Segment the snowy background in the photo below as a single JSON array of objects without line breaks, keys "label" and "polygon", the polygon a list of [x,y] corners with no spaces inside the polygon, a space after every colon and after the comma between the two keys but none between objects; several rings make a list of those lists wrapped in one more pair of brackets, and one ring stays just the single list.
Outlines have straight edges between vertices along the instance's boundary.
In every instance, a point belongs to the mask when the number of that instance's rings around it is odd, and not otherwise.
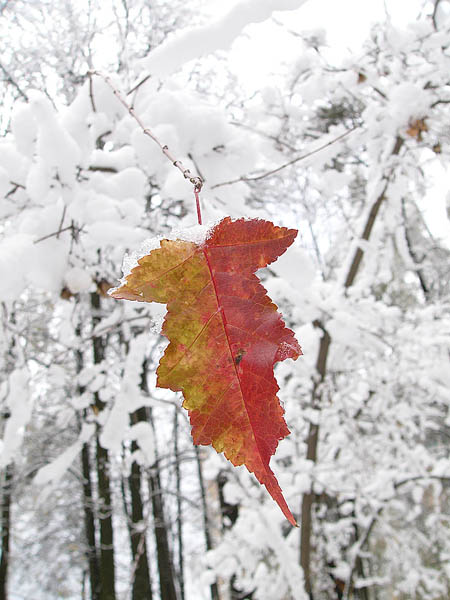
[{"label": "snowy background", "polygon": [[[450,154],[450,1],[279,0],[97,1],[6,0],[0,4],[0,281],[1,525],[0,598],[15,600],[146,600],[342,600],[445,600],[450,595],[449,488],[450,198],[448,169]],[[276,374],[290,436],[280,444],[271,464],[300,528],[292,528],[268,494],[244,468],[234,468],[211,448],[194,448],[179,394],[156,388],[155,369],[167,342],[159,334],[165,306],[113,300],[106,292],[121,278],[123,259],[165,237],[199,234],[193,187],[142,130],[103,78],[90,72],[105,72],[145,126],[194,174],[204,179],[201,201],[204,223],[214,223],[226,215],[264,218],[300,231],[294,246],[259,276],[302,345],[304,357],[277,365]]]}]

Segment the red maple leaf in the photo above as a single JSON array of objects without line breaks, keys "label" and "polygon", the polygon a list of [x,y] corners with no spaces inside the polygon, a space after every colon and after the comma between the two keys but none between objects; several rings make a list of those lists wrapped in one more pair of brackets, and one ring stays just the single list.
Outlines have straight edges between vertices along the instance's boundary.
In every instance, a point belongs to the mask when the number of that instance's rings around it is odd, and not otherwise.
[{"label": "red maple leaf", "polygon": [[291,524],[296,525],[269,464],[279,441],[289,434],[277,394],[278,388],[273,372],[274,364],[287,358],[295,359],[302,353],[292,331],[285,326],[280,315],[255,274],[256,270],[276,260],[295,239],[298,231],[276,226],[270,222],[256,219],[232,221],[228,216],[211,230],[208,239],[202,244],[178,240],[162,240],[159,247],[140,259],[121,287],[111,293],[114,298],[167,303],[167,314],[161,331],[170,341],[157,370],[157,386],[183,392],[183,406],[188,410],[195,444],[211,445],[236,466],[244,464],[267,489]]}]

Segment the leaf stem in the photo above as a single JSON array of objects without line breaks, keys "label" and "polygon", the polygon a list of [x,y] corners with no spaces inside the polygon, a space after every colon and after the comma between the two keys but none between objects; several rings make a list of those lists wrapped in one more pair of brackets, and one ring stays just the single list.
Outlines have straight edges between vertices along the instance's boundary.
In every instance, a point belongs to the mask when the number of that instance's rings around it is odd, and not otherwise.
[{"label": "leaf stem", "polygon": [[198,222],[199,225],[202,225],[202,219],[200,203],[199,194],[200,190],[196,186],[194,189],[194,193],[196,201],[196,205]]}]

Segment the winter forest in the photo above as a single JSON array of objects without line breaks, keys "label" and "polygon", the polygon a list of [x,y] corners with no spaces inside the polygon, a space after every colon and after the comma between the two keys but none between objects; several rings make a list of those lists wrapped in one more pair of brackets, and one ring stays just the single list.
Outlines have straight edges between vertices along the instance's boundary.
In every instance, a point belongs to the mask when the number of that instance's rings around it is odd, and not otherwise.
[{"label": "winter forest", "polygon": [[[450,2],[446,0],[340,0],[153,0],[1,0],[0,5],[0,530],[0,600],[446,600],[450,595],[450,279],[449,174],[450,152]],[[201,243],[224,217],[264,220],[299,232],[291,247],[257,275],[304,354],[275,364],[278,396],[290,434],[275,443],[270,464],[298,527],[292,526],[266,489],[244,465],[236,466],[209,445],[194,445],[181,392],[157,386],[156,369],[170,341],[161,333],[166,304],[113,298],[108,292],[140,257],[173,240]],[[360,26],[357,15],[379,4],[379,18]],[[216,382],[206,369],[198,392]],[[189,278],[178,290],[179,299],[192,292]],[[199,203],[203,224],[199,226],[195,194],[201,180]],[[309,26],[314,10],[327,24]],[[248,360],[243,349],[234,361],[237,369]],[[341,5],[336,23],[326,14]],[[205,351],[202,359],[208,365],[215,357]]]}]

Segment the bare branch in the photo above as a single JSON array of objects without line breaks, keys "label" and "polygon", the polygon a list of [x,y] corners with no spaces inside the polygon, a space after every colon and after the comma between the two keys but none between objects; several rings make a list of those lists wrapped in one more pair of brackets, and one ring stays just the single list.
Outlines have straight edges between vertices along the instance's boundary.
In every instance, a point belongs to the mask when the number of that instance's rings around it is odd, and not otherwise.
[{"label": "bare branch", "polygon": [[450,104],[450,99],[439,99],[441,100],[437,100],[430,105],[431,108],[433,108],[440,104]]}]

